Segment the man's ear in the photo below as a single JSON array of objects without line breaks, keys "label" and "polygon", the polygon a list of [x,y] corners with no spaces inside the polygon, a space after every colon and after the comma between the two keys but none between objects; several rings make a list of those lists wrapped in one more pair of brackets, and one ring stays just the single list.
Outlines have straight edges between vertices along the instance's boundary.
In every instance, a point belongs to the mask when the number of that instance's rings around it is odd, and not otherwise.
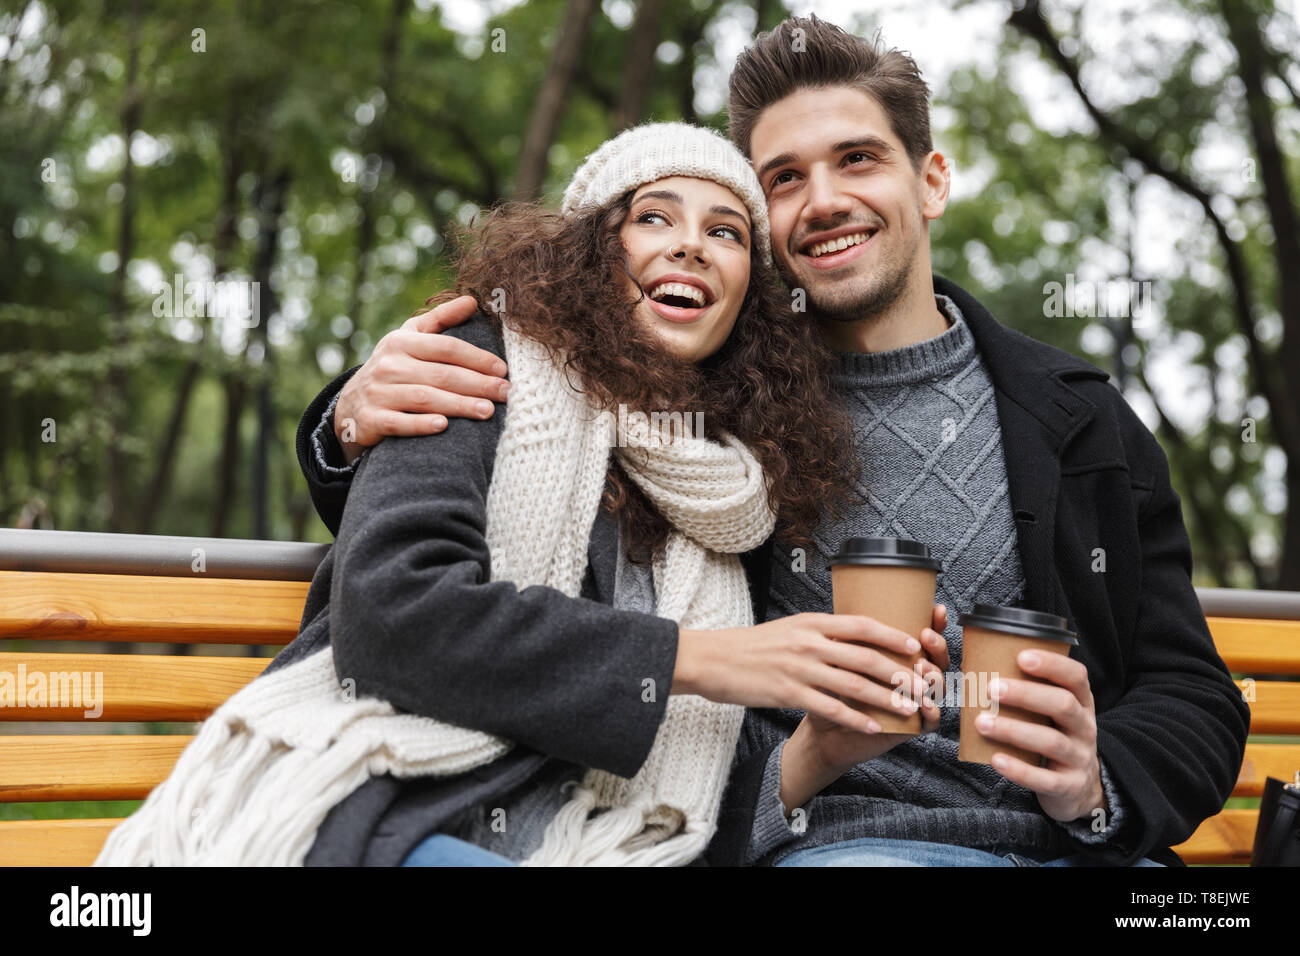
[{"label": "man's ear", "polygon": [[946,208],[950,190],[951,170],[944,155],[937,151],[931,151],[922,161],[920,172],[922,211],[923,218],[928,221],[940,218]]}]

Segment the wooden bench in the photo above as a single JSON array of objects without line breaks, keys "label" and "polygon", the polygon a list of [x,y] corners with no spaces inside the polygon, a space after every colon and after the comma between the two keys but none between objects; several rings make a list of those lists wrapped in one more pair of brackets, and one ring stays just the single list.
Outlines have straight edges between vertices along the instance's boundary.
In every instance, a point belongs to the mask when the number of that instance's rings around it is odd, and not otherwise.
[{"label": "wooden bench", "polygon": [[[40,706],[0,706],[0,722],[199,722],[270,663],[267,657],[12,651],[4,641],[89,641],[282,646],[295,638],[310,579],[326,545],[144,536],[0,530],[0,701],[6,673],[14,684],[23,673],[33,695],[32,674],[46,677],[46,699],[26,698]],[[1291,781],[1300,762],[1300,683],[1273,678],[1300,674],[1300,594],[1197,589],[1218,648],[1250,702],[1253,729],[1233,796],[1258,798],[1268,775]],[[175,734],[4,733],[0,725],[0,802],[143,799],[168,773],[191,736]],[[0,821],[0,866],[90,865],[119,818]],[[1226,808],[1203,823],[1190,840],[1174,849],[1189,863],[1248,863],[1258,811]],[[73,675],[102,675],[102,700],[76,699]],[[1261,742],[1258,737],[1289,734],[1290,740]]]}]

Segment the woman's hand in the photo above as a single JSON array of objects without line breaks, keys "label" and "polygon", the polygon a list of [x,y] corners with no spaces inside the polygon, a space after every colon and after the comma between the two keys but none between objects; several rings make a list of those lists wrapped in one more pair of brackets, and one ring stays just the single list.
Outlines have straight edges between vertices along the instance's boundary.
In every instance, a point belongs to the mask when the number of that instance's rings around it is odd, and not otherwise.
[{"label": "woman's hand", "polygon": [[[809,712],[786,744],[782,754],[781,799],[788,812],[806,801],[853,766],[875,758],[914,736],[909,734],[863,733],[840,722]],[[922,734],[938,731],[940,714],[938,704],[944,690],[943,675],[949,663],[946,641],[943,636],[947,623],[946,606],[935,605],[932,615],[932,627],[922,631],[922,642],[930,657],[920,659],[918,676],[925,686],[921,696]]]},{"label": "woman's hand", "polygon": [[852,729],[862,736],[877,733],[881,726],[840,698],[894,710],[901,714],[914,713],[924,687],[922,676],[899,667],[881,649],[908,656],[922,649],[916,638],[865,616],[804,613],[750,627],[700,631],[680,630],[672,693],[696,694],[721,703],[803,710],[827,723]]},{"label": "woman's hand", "polygon": [[[805,718],[807,744],[815,751],[816,761],[829,769],[838,769],[837,776],[853,766],[882,754],[915,735],[878,733],[862,734],[854,729],[810,712]],[[938,701],[943,695],[943,670],[929,659],[921,658],[919,676],[925,691],[921,698],[922,733],[937,731],[939,722]],[[930,647],[937,640],[944,645],[943,664],[947,664],[946,644],[942,636],[946,623],[946,607],[936,604],[933,614],[932,627],[924,630],[922,636],[923,643]]]}]

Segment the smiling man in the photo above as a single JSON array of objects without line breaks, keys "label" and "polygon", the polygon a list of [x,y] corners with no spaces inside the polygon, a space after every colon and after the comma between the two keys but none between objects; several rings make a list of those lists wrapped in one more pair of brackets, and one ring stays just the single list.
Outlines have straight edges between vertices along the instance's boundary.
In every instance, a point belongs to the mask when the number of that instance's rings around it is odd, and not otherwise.
[{"label": "smiling man", "polygon": [[[905,143],[893,134],[889,117],[870,93],[846,85],[827,88],[797,88],[779,98],[774,90],[758,89],[755,93],[777,98],[757,115],[743,108],[733,115],[733,136],[752,157],[768,200],[774,238],[781,243],[775,258],[790,287],[806,289],[816,318],[833,348],[861,352],[882,352],[942,333],[949,325],[937,308],[926,309],[924,325],[913,321],[908,308],[918,303],[935,304],[929,269],[928,221],[940,217],[948,196],[949,174],[943,155],[915,144],[928,142],[928,122]],[[732,87],[744,89],[746,75],[738,66]]]},{"label": "smiling man", "polygon": [[[1002,326],[969,293],[931,272],[929,223],[942,215],[949,195],[950,169],[931,141],[927,88],[913,60],[819,20],[795,18],[760,36],[739,58],[730,80],[730,135],[752,161],[767,199],[774,261],[834,350],[836,391],[854,418],[862,471],[854,508],[841,518],[826,516],[814,535],[818,553],[796,553],[771,540],[749,567],[758,620],[833,610],[826,559],[846,536],[901,537],[924,541],[943,563],[938,599],[949,610],[944,639],[925,649],[939,667],[956,672],[961,659],[960,615],[978,603],[1026,608],[1067,617],[1080,642],[1070,655],[1025,653],[1018,663],[1039,681],[1002,680],[1000,703],[1044,715],[1047,726],[1005,716],[982,718],[982,734],[1043,756],[1040,766],[1000,753],[990,766],[958,761],[959,708],[942,708],[939,731],[915,737],[861,734],[796,711],[749,710],[710,861],[786,865],[1043,865],[1180,863],[1170,847],[1186,839],[1230,795],[1244,751],[1250,713],[1210,639],[1190,578],[1190,548],[1163,451],[1099,368]],[[454,325],[474,308],[461,301],[426,314],[386,338],[365,366],[339,377],[310,407],[299,432],[299,455],[323,518],[342,510],[352,461],[384,435],[439,431],[447,414],[484,417],[472,407],[479,398],[504,398],[496,359],[450,337],[421,334]]]}]

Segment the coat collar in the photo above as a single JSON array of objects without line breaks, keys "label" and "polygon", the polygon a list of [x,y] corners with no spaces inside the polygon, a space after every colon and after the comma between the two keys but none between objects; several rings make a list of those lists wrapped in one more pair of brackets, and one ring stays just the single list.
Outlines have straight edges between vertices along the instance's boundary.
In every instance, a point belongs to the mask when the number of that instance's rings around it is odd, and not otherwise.
[{"label": "coat collar", "polygon": [[982,361],[999,395],[1017,404],[1043,427],[1059,447],[1063,447],[1087,422],[1095,412],[1095,407],[1068,385],[1068,381],[1081,378],[1108,380],[1109,375],[1097,366],[1002,325],[971,295],[949,280],[935,274],[933,278],[935,292],[953,298],[970,328]]},{"label": "coat collar", "polygon": [[1055,567],[1055,522],[1061,474],[1060,457],[1066,446],[1096,414],[1096,407],[1068,384],[1075,379],[1109,379],[1107,373],[1088,362],[1001,325],[975,298],[951,281],[935,275],[934,290],[953,299],[971,329],[976,347],[994,388],[1008,479],[1009,493],[1026,587],[1024,606],[1073,619]]}]

